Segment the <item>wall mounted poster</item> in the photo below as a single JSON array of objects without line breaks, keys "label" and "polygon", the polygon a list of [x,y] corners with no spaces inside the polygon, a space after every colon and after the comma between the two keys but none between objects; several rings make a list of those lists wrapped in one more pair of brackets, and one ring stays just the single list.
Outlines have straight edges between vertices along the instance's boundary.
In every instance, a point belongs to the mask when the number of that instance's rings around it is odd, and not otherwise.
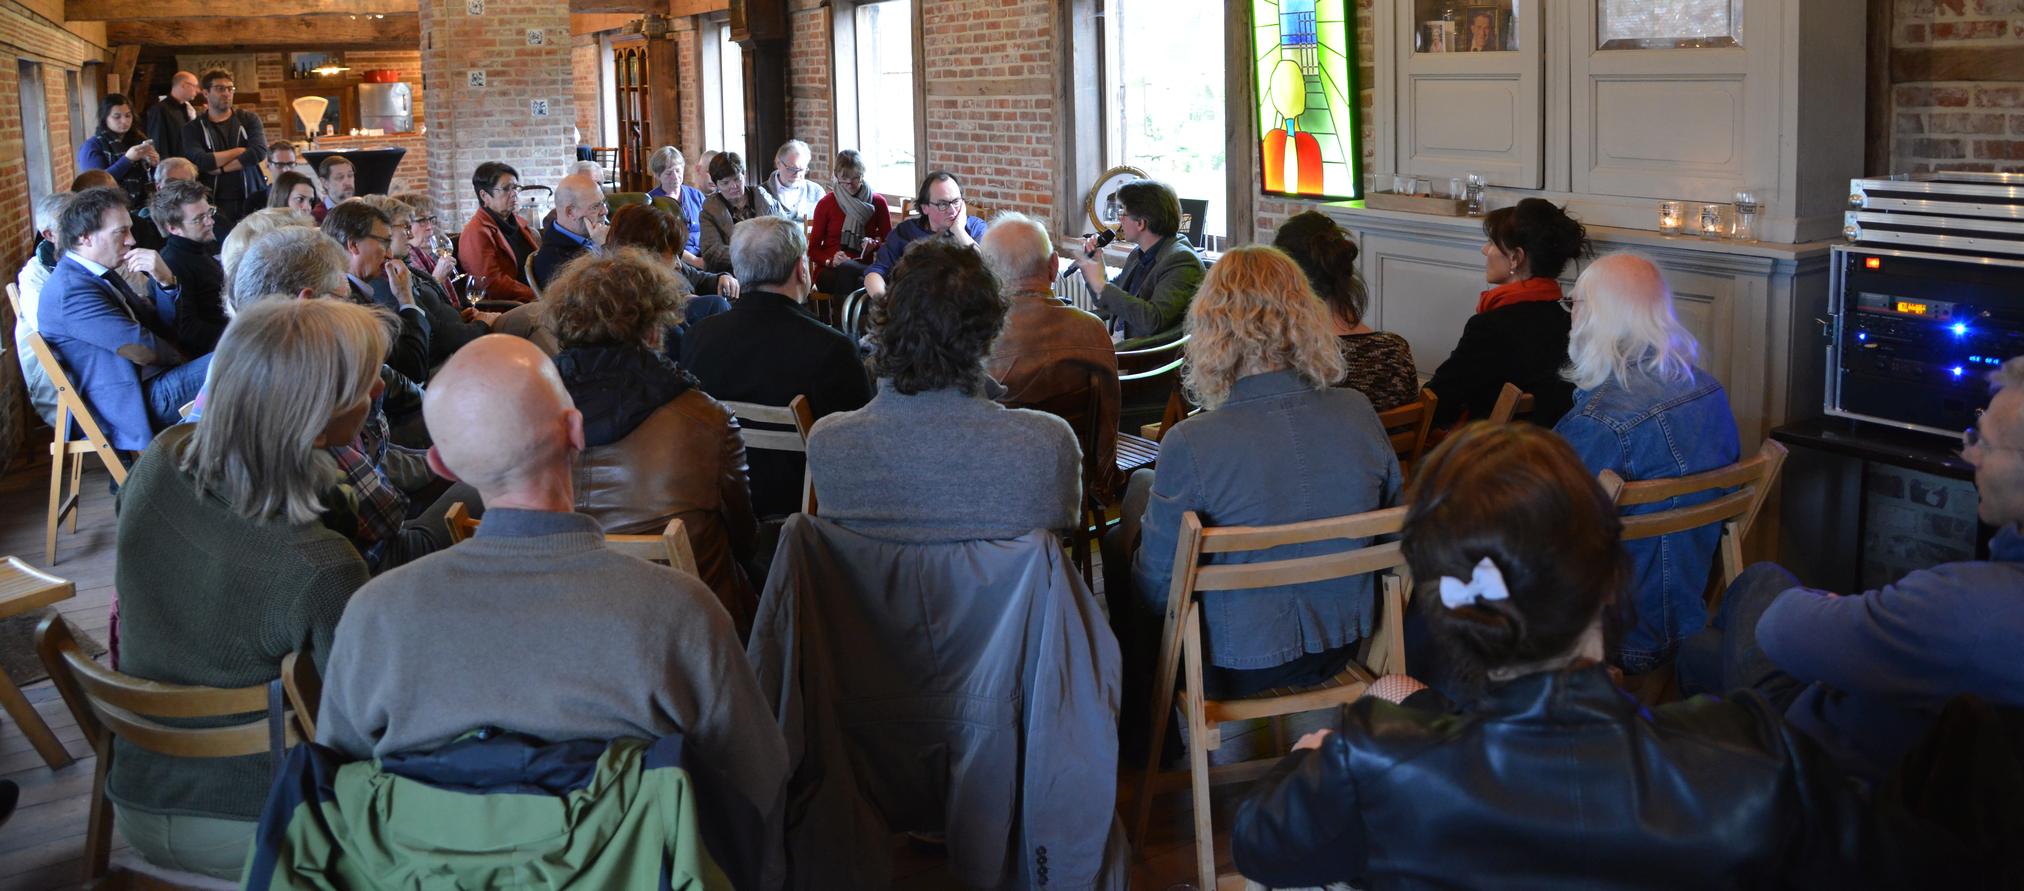
[{"label": "wall mounted poster", "polygon": [[1351,200],[1362,196],[1360,125],[1357,105],[1355,21],[1349,15],[1347,0],[1253,0],[1254,57],[1257,65],[1258,126],[1263,190],[1266,194]]}]

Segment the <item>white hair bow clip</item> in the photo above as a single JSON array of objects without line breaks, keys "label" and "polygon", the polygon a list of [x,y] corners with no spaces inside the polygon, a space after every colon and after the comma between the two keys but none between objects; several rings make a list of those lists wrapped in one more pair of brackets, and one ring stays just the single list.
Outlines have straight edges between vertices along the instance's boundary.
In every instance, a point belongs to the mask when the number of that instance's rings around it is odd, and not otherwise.
[{"label": "white hair bow clip", "polygon": [[1442,576],[1438,582],[1443,606],[1452,609],[1473,605],[1477,600],[1492,601],[1509,599],[1509,593],[1502,573],[1487,555],[1474,567],[1470,579],[1466,582],[1451,576]]}]

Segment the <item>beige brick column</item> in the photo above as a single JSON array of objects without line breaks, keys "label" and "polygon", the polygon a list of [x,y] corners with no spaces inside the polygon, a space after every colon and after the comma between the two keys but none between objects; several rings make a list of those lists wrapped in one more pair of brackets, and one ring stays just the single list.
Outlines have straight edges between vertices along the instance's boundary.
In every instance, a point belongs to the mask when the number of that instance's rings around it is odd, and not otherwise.
[{"label": "beige brick column", "polygon": [[422,64],[429,99],[427,143],[430,189],[442,206],[445,230],[454,234],[478,208],[469,180],[478,163],[497,160],[515,166],[523,182],[553,186],[575,156],[569,130],[576,120],[568,4],[546,0],[421,0]]}]

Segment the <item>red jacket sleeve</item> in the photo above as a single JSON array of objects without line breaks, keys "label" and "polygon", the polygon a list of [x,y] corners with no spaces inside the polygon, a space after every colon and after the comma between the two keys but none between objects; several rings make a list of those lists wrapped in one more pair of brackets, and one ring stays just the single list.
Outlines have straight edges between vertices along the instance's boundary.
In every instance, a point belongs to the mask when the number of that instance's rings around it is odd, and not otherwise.
[{"label": "red jacket sleeve", "polygon": [[535,301],[535,295],[530,287],[519,279],[520,270],[514,268],[511,250],[502,235],[484,225],[475,217],[460,233],[457,253],[460,266],[471,276],[490,276],[486,294],[486,300],[501,300],[526,303]]},{"label": "red jacket sleeve", "polygon": [[833,195],[825,195],[819,202],[815,210],[812,223],[812,234],[808,250],[808,256],[814,269],[822,270],[827,262],[839,249],[841,231],[845,219]]}]

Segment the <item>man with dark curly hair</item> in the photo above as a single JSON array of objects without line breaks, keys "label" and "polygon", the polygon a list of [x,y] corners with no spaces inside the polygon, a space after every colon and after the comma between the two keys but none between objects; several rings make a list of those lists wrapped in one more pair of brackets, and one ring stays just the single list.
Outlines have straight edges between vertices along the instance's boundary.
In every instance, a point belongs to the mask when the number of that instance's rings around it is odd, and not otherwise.
[{"label": "man with dark curly hair", "polygon": [[885,301],[873,310],[880,345],[872,364],[879,381],[878,393],[863,409],[826,418],[813,427],[808,444],[809,467],[822,517],[862,533],[891,540],[922,542],[1009,539],[1040,529],[1062,530],[1075,526],[1081,495],[1080,448],[1071,425],[1060,417],[1034,410],[1006,408],[992,400],[984,362],[1008,315],[998,281],[977,251],[938,239],[917,244],[898,263]]}]

